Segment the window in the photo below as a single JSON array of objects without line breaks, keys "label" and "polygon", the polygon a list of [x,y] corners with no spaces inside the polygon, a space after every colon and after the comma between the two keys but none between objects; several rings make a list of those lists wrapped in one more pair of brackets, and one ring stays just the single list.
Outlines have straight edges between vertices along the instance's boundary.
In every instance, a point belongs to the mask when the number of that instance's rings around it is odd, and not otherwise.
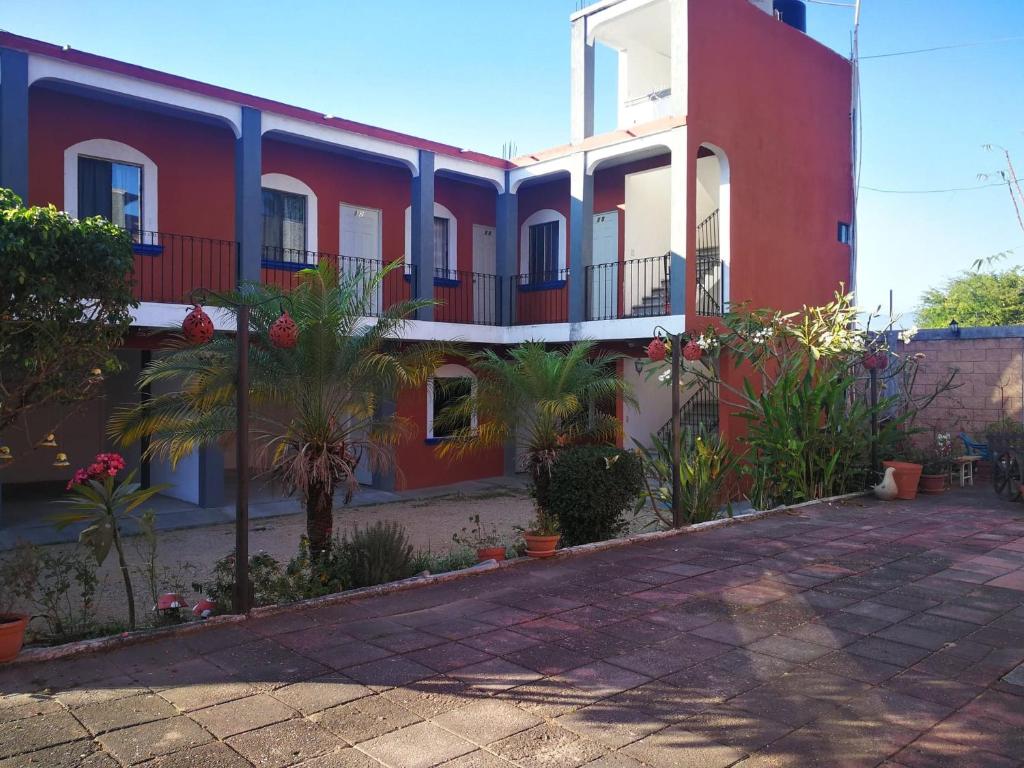
[{"label": "window", "polygon": [[434,216],[434,257],[435,277],[454,278],[454,274],[449,261],[450,223],[448,217]]},{"label": "window", "polygon": [[559,240],[559,221],[550,221],[531,225],[529,229],[529,284],[546,282],[558,279]]},{"label": "window", "polygon": [[468,368],[453,363],[439,367],[427,385],[427,439],[432,440],[450,438],[453,434],[477,428],[477,416],[475,412],[468,416],[457,420],[446,418],[443,424],[435,425],[435,420],[453,403],[473,393],[476,387],[476,379]]},{"label": "window", "polygon": [[302,262],[307,262],[306,243],[307,198],[302,195],[264,188],[262,192],[264,208],[263,225],[263,248],[269,251],[267,258],[272,260]]},{"label": "window", "polygon": [[846,222],[839,222],[837,228],[837,241],[848,246],[851,242],[851,225]]},{"label": "window", "polygon": [[102,216],[114,224],[132,232],[137,232],[141,229],[142,215],[142,170],[139,166],[84,156],[78,156],[78,217]]}]

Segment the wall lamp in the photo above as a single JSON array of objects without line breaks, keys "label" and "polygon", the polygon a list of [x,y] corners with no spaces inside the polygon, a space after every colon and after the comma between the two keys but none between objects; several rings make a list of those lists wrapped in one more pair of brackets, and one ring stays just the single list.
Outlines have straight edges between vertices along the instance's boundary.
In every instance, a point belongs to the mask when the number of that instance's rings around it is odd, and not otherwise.
[{"label": "wall lamp", "polygon": [[633,362],[635,370],[638,375],[643,372],[644,364],[643,360],[640,358],[635,358]]},{"label": "wall lamp", "polygon": [[961,330],[959,324],[956,319],[952,319],[949,324],[949,328],[952,336],[955,338],[959,338],[961,334]]}]

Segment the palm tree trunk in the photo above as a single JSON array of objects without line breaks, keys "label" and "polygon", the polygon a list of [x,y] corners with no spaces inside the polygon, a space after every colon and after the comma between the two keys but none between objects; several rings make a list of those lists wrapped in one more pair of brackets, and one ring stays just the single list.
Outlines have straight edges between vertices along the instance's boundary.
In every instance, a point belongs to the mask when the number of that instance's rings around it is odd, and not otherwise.
[{"label": "palm tree trunk", "polygon": [[113,527],[113,540],[118,556],[119,564],[125,585],[127,602],[129,631],[135,630],[136,622],[134,593],[128,565],[125,558],[121,540],[115,523]]},{"label": "palm tree trunk", "polygon": [[309,486],[306,502],[307,522],[307,534],[309,541],[311,555],[316,556],[326,551],[329,547],[332,535],[333,521],[333,485],[329,483],[314,483]]}]

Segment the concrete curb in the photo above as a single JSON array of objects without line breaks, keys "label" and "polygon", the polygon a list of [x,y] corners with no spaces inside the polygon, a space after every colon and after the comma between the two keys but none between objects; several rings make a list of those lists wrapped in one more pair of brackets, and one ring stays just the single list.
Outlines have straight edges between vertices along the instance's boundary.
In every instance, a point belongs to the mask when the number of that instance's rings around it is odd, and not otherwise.
[{"label": "concrete curb", "polygon": [[[120,648],[151,641],[201,632],[206,628],[232,625],[293,611],[306,611],[472,577],[479,574],[519,567],[536,561],[528,556],[500,562],[489,560],[461,570],[420,576],[291,603],[254,608],[248,616],[229,615],[217,616],[201,621],[154,629],[139,630],[114,636],[78,641],[62,645],[27,649],[11,662],[0,664],[0,669],[17,665],[36,663]],[[582,556],[597,552],[676,537],[697,534],[723,527],[752,522],[818,504],[828,504],[868,495],[868,490],[810,501],[697,524],[684,529],[633,534],[625,538],[574,546],[559,550],[547,563]]]}]

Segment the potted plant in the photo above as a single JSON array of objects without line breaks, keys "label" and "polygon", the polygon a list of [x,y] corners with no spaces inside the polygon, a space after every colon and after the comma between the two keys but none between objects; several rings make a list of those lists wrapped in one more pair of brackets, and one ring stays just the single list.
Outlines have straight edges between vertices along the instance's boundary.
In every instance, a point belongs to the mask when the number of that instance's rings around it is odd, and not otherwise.
[{"label": "potted plant", "polygon": [[33,563],[26,560],[33,557],[29,548],[20,548],[13,557],[0,565],[0,630],[0,663],[11,661],[16,657],[22,648],[30,616],[15,609],[15,605],[30,599],[35,587],[35,578],[36,570]]},{"label": "potted plant", "polygon": [[555,553],[560,537],[558,522],[556,517],[538,507],[534,518],[531,522],[523,531],[526,547],[526,554],[531,557],[538,558],[545,558],[550,557]]},{"label": "potted plant", "polygon": [[461,532],[453,534],[452,539],[454,543],[476,550],[477,563],[488,560],[504,561],[506,557],[506,547],[502,544],[495,525],[491,525],[490,531],[485,531],[478,513],[469,517],[470,528],[462,527]]},{"label": "potted plant", "polygon": [[916,498],[923,467],[917,460],[918,453],[909,442],[904,434],[893,447],[893,459],[882,462],[883,469],[893,467],[893,475],[897,488],[896,499],[911,500]]},{"label": "potted plant", "polygon": [[952,454],[952,442],[948,433],[939,433],[934,436],[933,442],[920,453],[920,461],[922,468],[919,487],[921,492],[932,494],[943,493],[946,489],[950,473]]}]

